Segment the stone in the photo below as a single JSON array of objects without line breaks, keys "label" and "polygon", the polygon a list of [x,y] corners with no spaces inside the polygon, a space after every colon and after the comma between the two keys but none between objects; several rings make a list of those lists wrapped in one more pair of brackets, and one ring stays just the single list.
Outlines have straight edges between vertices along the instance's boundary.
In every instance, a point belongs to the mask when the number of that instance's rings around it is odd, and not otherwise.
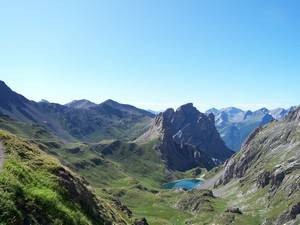
[{"label": "stone", "polygon": [[141,219],[137,219],[134,221],[134,225],[149,225],[146,219],[147,218],[143,218]]},{"label": "stone", "polygon": [[228,208],[224,211],[227,212],[237,214],[242,214],[241,210],[237,207],[230,207],[232,208]]}]

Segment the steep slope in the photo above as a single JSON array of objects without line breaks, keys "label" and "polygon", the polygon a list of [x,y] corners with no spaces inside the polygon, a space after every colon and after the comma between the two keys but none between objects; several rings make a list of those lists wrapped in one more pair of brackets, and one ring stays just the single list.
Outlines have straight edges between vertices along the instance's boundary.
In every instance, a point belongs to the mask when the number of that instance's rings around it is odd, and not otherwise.
[{"label": "steep slope", "polygon": [[239,153],[238,153],[225,163],[223,170],[216,175],[218,178],[214,185],[214,193],[227,199],[229,205],[239,207],[246,215],[256,215],[258,220],[255,224],[273,225],[290,224],[300,224],[300,194],[299,190],[300,184],[300,107],[292,112],[282,121],[275,121],[258,129],[250,135]]},{"label": "steep slope", "polygon": [[215,116],[216,126],[222,138],[225,142],[228,147],[235,151],[240,150],[241,146],[251,132],[252,132],[258,127],[268,123],[275,119],[280,120],[284,118],[287,114],[288,110],[283,109],[279,108],[280,109],[269,110],[265,108],[260,109],[255,111],[244,111],[240,109],[232,107],[221,109],[220,110],[214,109],[208,110],[205,114],[213,113]]},{"label": "steep slope", "polygon": [[2,80],[0,83],[0,114],[6,115],[13,119],[27,123],[37,124],[44,127],[52,132],[57,136],[66,141],[73,141],[77,140],[91,142],[96,142],[105,139],[112,139],[133,140],[144,132],[150,124],[154,115],[145,110],[139,109],[132,106],[118,103],[111,100],[106,101],[98,105],[92,103],[85,100],[81,100],[73,102],[67,105],[63,105],[52,103],[45,101],[38,102],[30,101],[24,97],[12,91]]},{"label": "steep slope", "polygon": [[155,139],[160,140],[157,148],[161,154],[162,158],[170,169],[184,171],[193,168],[197,166],[209,169],[222,163],[233,154],[232,151],[227,148],[216,130],[214,123],[214,116],[211,114],[207,116],[205,114],[201,113],[190,103],[179,107],[175,112],[173,109],[169,109],[164,112],[157,115],[151,128],[143,135],[136,140],[140,143]]},{"label": "steep slope", "polygon": [[130,220],[127,215],[104,200],[97,197],[88,185],[86,181],[79,177],[63,166],[55,159],[42,152],[37,146],[6,132],[0,131],[0,138],[5,150],[5,161],[3,170],[0,173],[0,194],[1,198],[0,205],[0,221],[4,224],[12,224],[16,225],[20,224],[72,224],[76,225],[83,224],[129,224]]}]

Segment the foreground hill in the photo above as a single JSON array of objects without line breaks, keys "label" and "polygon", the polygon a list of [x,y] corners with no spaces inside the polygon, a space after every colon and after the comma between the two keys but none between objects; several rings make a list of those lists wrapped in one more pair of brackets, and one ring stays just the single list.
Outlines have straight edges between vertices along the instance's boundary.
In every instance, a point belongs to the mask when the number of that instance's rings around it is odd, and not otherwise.
[{"label": "foreground hill", "polygon": [[241,151],[225,163],[224,168],[202,186],[202,188],[214,188],[214,194],[222,197],[227,200],[230,206],[239,207],[244,214],[249,215],[256,215],[257,220],[254,224],[274,225],[291,224],[295,225],[300,223],[300,193],[299,189],[300,185],[300,107],[292,112],[282,121],[275,121],[258,129],[252,133],[242,148]]},{"label": "foreground hill", "polygon": [[154,115],[147,111],[129,105],[121,104],[111,100],[108,100],[98,105],[84,100],[76,101],[66,105],[55,104],[45,101],[37,102],[31,101],[13,91],[2,81],[0,81],[0,114],[6,115],[13,119],[27,123],[34,123],[44,127],[49,130],[62,139],[68,141],[75,141],[77,140],[91,142],[95,142],[106,139],[110,139],[133,140],[144,132],[151,122]]},{"label": "foreground hill", "polygon": [[72,224],[81,225],[97,224],[101,225],[106,224],[129,224],[129,217],[115,206],[96,196],[92,189],[88,185],[86,181],[76,175],[68,169],[60,164],[57,160],[43,153],[37,146],[6,132],[0,131],[1,147],[1,158],[5,153],[5,159],[3,167],[0,172],[0,218],[1,224],[13,225],[30,224]]},{"label": "foreground hill", "polygon": [[225,108],[219,110],[214,108],[207,111],[206,114],[213,113],[215,116],[216,126],[222,138],[230,149],[236,151],[240,150],[241,146],[248,136],[251,133],[258,127],[266,124],[274,120],[280,120],[284,118],[288,114],[289,110],[278,108],[273,110],[269,110],[265,108],[260,109],[255,111],[244,111],[240,109],[233,107]]}]

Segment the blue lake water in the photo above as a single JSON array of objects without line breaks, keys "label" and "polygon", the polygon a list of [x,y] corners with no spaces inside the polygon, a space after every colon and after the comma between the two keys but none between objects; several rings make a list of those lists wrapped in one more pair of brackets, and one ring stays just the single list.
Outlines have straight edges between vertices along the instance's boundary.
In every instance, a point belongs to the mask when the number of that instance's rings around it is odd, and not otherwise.
[{"label": "blue lake water", "polygon": [[180,180],[175,180],[175,181],[164,184],[161,186],[165,189],[178,189],[183,188],[181,189],[191,190],[195,188],[203,182],[202,180],[196,179],[184,179]]}]

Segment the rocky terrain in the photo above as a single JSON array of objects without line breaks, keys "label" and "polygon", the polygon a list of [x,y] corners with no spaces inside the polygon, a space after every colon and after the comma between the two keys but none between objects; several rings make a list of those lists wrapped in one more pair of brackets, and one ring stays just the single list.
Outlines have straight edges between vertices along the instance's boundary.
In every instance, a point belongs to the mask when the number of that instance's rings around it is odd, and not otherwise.
[{"label": "rocky terrain", "polygon": [[[228,200],[230,204],[240,207],[243,212],[260,214],[261,219],[259,224],[269,225],[290,224],[299,224],[300,220],[300,212],[299,208],[300,196],[300,107],[290,113],[283,121],[274,121],[269,124],[259,128],[251,134],[243,146],[240,152],[235,155],[224,164],[224,168],[216,175],[218,178],[215,183],[211,186],[215,194]],[[204,187],[209,189],[209,186]]]},{"label": "rocky terrain", "polygon": [[200,112],[194,107],[192,103],[189,103],[180,107],[175,111],[172,109],[168,109],[164,112],[157,115],[150,129],[137,140],[137,142],[144,142],[153,139],[158,139],[159,141],[158,148],[164,161],[170,169],[184,171],[198,166],[199,167],[210,169],[217,165],[221,164],[234,153],[226,147],[215,127],[214,115],[212,114],[206,115]]}]

